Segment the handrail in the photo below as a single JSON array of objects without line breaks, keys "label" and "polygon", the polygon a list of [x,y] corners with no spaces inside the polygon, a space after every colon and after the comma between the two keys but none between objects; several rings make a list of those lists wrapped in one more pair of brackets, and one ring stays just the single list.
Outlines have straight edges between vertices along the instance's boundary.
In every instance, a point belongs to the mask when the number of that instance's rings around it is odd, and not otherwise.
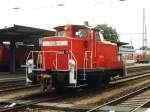
[{"label": "handrail", "polygon": [[[40,68],[42,67],[42,66],[39,66],[39,65],[39,61],[41,65],[41,63],[44,63],[43,64],[43,67],[44,69],[46,65],[45,64],[45,60],[46,62],[45,57],[45,53],[55,53],[56,57],[55,55],[55,61],[52,61],[55,63],[53,63],[56,70],[58,69],[58,56],[57,52],[59,51],[30,51],[27,57],[26,62],[27,64],[27,62],[30,58],[33,59],[33,64],[34,62],[34,55],[36,52],[38,57],[36,58],[38,58],[36,63],[35,61],[36,65],[35,68],[41,67]],[[74,54],[72,51],[68,51],[71,53],[66,55],[68,55],[68,62],[69,60],[69,59],[73,59],[75,62],[75,70],[76,82],[77,80],[77,70],[78,64]],[[41,54],[43,59],[41,60],[41,55],[40,57]],[[68,68],[69,70],[69,66],[68,64]],[[27,73],[27,68],[26,71]],[[41,62],[40,61],[43,61]],[[75,85],[76,87],[76,84]]]},{"label": "handrail", "polygon": [[[39,53],[36,55],[38,55],[38,59],[36,63],[36,67],[38,68],[39,60],[40,62],[40,57],[39,56],[42,55],[43,55],[43,65],[45,69],[45,53],[55,53],[56,54],[55,59],[56,60],[55,65],[56,70],[58,68],[57,65],[57,51],[30,51],[27,57],[26,62],[28,61],[31,56],[31,59],[35,60],[34,59],[34,53]],[[32,57],[31,55],[32,52]]]},{"label": "handrail", "polygon": [[[40,57],[39,56],[41,54],[43,55],[43,61],[44,61],[43,64],[45,68],[45,53],[55,53],[56,56],[55,56],[55,67],[56,69],[58,68],[58,65],[57,64],[58,64],[58,54],[57,53],[58,51],[30,51],[27,57],[26,62],[30,59],[30,56],[32,59],[35,60],[33,59],[34,57],[33,55],[34,53],[38,53],[38,61],[40,61]],[[71,53],[71,59],[73,58],[75,60],[75,63],[76,63],[76,70],[77,70],[77,61],[72,51],[69,52]],[[68,54],[68,61],[70,57],[69,56],[70,54]],[[31,56],[32,53],[32,56]],[[38,65],[38,64],[36,66]],[[43,54],[42,53],[43,53]],[[38,63],[38,62],[37,62]]]},{"label": "handrail", "polygon": [[86,62],[84,66],[86,69],[87,67],[87,62],[86,59],[87,61],[88,56],[87,58],[88,53],[90,53],[90,66],[92,69],[92,51],[85,51],[84,61],[86,61]]},{"label": "handrail", "polygon": [[88,66],[87,63],[87,59],[88,57],[87,56],[89,52],[91,56],[90,55],[90,59],[91,69],[92,67],[92,51],[85,51],[84,62],[84,76],[86,74],[86,70]]},{"label": "handrail", "polygon": [[26,63],[28,61],[30,56],[32,52],[33,51],[30,51],[26,59]]},{"label": "handrail", "polygon": [[[77,68],[78,64],[73,52],[71,51],[70,50],[71,56],[71,60],[72,58],[72,56],[75,62],[75,69],[76,81],[77,81]],[[77,84],[76,86],[77,83],[75,85],[76,88]]]}]

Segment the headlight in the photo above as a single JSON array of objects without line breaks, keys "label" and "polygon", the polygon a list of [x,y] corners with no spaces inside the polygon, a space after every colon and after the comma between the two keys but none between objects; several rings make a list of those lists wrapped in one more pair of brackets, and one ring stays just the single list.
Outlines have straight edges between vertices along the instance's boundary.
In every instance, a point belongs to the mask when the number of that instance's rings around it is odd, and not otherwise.
[{"label": "headlight", "polygon": [[69,59],[69,63],[68,61],[69,66],[73,67],[74,65],[75,67],[75,61],[73,59]]}]

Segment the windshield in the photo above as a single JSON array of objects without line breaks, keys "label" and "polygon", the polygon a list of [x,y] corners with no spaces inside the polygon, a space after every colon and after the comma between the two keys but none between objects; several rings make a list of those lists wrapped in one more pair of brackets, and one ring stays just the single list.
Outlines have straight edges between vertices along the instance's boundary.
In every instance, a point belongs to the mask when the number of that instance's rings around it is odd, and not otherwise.
[{"label": "windshield", "polygon": [[99,34],[101,41],[104,41],[104,38],[102,33],[100,31]]},{"label": "windshield", "polygon": [[64,37],[66,32],[67,31],[58,31],[56,36],[59,36]]}]

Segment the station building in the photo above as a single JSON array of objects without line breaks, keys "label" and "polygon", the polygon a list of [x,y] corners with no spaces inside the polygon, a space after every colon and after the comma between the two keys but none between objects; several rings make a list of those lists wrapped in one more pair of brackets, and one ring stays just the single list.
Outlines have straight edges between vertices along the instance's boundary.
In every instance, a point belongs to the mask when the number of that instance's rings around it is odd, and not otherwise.
[{"label": "station building", "polygon": [[19,70],[20,70],[24,69],[20,66],[26,64],[26,59],[29,52],[29,51],[34,50],[39,50],[39,39],[46,36],[50,36],[54,35],[55,32],[53,31],[36,28],[24,26],[19,25],[15,25],[11,27],[5,27],[7,28],[0,29],[0,71],[7,71],[13,73],[14,73]]},{"label": "station building", "polygon": [[133,46],[120,46],[119,49],[119,54],[120,54],[122,59],[125,63],[127,65],[131,65],[135,63],[135,51]]}]

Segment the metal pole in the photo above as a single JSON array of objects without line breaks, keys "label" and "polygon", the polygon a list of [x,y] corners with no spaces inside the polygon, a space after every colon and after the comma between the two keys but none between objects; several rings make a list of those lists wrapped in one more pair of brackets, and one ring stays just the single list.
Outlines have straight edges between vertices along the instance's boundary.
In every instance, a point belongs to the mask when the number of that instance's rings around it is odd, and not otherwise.
[{"label": "metal pole", "polygon": [[145,14],[145,8],[143,8],[143,50],[142,48],[143,52],[143,60],[146,61],[147,59],[146,54],[147,56],[147,40],[146,31],[146,27]]},{"label": "metal pole", "polygon": [[10,64],[9,62],[10,66],[9,64],[10,69],[10,73],[15,73],[16,69],[16,48],[15,41],[10,41],[10,45],[9,54],[9,58]]}]

